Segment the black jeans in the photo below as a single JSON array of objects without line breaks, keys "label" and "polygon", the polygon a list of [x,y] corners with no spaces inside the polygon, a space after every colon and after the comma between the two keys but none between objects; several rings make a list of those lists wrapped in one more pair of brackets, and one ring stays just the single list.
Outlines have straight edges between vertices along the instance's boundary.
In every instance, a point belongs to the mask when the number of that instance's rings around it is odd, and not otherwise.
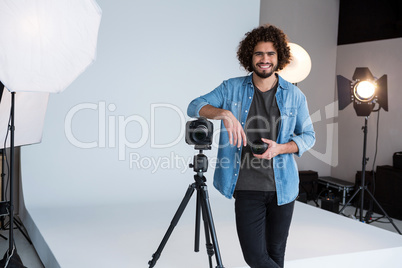
[{"label": "black jeans", "polygon": [[235,203],[236,223],[238,235],[244,258],[248,265],[252,268],[260,268],[283,267],[286,244],[294,207],[294,201],[286,205],[278,206],[276,192],[248,191],[237,191],[235,195],[236,199]]}]

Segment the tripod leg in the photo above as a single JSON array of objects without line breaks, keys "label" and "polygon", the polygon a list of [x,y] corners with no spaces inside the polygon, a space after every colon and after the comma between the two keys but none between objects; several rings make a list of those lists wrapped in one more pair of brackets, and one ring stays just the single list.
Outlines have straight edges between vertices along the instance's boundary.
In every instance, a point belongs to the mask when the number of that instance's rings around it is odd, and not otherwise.
[{"label": "tripod leg", "polygon": [[203,201],[202,204],[202,217],[204,225],[204,229],[206,245],[207,254],[209,258],[209,267],[212,268],[212,257],[214,254],[214,250],[212,242],[211,244],[210,234],[209,223],[208,221],[207,210]]},{"label": "tripod leg", "polygon": [[160,244],[156,252],[152,255],[152,259],[148,262],[150,268],[154,267],[161,254],[161,253],[165,246],[173,230],[177,224],[189,201],[195,189],[196,185],[195,183],[194,183],[189,186],[183,199],[171,222],[171,223]]},{"label": "tripod leg", "polygon": [[200,234],[200,217],[201,209],[200,211],[201,204],[200,202],[201,198],[201,194],[198,188],[197,189],[196,205],[196,209],[195,228],[195,235],[194,246],[194,250],[195,252],[199,252]]},{"label": "tripod leg", "polygon": [[385,216],[394,227],[401,236],[402,234],[395,224],[394,223],[393,221],[388,215],[382,207],[375,198],[370,191],[366,189],[367,193],[369,194],[372,199],[384,214]]},{"label": "tripod leg", "polygon": [[358,194],[361,189],[360,187],[358,188],[352,196],[342,208],[339,212],[338,214],[342,214],[342,213],[347,206],[350,205],[350,204],[354,197]]},{"label": "tripod leg", "polygon": [[202,192],[202,206],[204,207],[206,216],[207,216],[208,227],[210,234],[212,238],[217,264],[217,268],[224,268],[223,264],[222,263],[221,256],[218,243],[215,229],[211,210],[210,206],[208,192],[206,184],[205,186],[201,186],[200,189]]}]

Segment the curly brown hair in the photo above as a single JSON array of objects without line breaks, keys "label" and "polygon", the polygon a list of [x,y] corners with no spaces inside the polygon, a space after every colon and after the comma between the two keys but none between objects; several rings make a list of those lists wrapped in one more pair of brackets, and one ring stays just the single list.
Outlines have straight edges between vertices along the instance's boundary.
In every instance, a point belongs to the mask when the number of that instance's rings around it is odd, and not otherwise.
[{"label": "curly brown hair", "polygon": [[288,45],[288,39],[284,32],[280,29],[270,24],[265,24],[267,25],[260,26],[245,34],[245,38],[240,42],[237,53],[237,57],[241,64],[247,71],[251,72],[253,71],[252,64],[252,58],[254,51],[254,49],[258,42],[273,42],[274,47],[277,51],[278,57],[278,70],[281,70],[289,63],[291,58],[290,49]]}]

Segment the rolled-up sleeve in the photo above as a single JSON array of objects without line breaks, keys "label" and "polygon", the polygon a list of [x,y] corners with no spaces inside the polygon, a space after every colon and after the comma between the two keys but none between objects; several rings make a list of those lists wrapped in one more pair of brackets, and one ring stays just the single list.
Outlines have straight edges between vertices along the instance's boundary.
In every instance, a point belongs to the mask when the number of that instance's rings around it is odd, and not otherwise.
[{"label": "rolled-up sleeve", "polygon": [[209,103],[201,99],[201,97],[199,97],[190,102],[187,109],[187,115],[191,117],[199,117],[199,112],[201,109],[203,107]]},{"label": "rolled-up sleeve", "polygon": [[193,117],[200,117],[199,113],[202,107],[209,104],[217,108],[222,108],[224,103],[224,94],[223,94],[227,87],[227,82],[226,81],[209,93],[199,97],[190,102],[188,106],[187,113],[188,116]]},{"label": "rolled-up sleeve", "polygon": [[302,96],[301,102],[298,108],[297,114],[296,127],[295,125],[294,135],[291,139],[298,145],[298,152],[295,154],[300,157],[303,153],[310,149],[314,146],[316,138],[315,137],[315,133],[312,122],[309,112],[308,108],[307,101],[304,95]]}]

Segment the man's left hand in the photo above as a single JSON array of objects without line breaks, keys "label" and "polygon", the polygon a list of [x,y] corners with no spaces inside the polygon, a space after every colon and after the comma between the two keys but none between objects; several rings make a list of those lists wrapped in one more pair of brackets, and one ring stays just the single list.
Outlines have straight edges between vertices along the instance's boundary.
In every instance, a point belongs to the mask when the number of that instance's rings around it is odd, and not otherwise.
[{"label": "man's left hand", "polygon": [[254,154],[255,158],[266,159],[270,160],[271,159],[279,154],[280,154],[280,144],[277,144],[275,141],[267,139],[262,138],[261,140],[268,145],[268,149],[262,154]]},{"label": "man's left hand", "polygon": [[271,140],[263,138],[261,140],[268,145],[268,149],[262,154],[259,155],[255,154],[253,155],[257,158],[263,159],[267,159],[269,160],[276,156],[280,154],[296,153],[298,152],[298,148],[297,144],[293,141],[283,144],[279,144],[272,140]]}]

